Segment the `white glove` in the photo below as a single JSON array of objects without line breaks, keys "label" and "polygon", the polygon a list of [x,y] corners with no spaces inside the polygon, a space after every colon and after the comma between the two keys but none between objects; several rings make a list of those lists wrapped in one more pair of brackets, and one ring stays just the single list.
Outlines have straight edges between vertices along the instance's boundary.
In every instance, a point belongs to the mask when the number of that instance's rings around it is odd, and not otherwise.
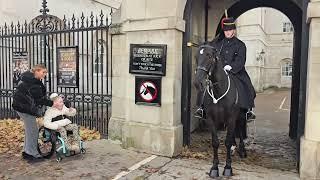
[{"label": "white glove", "polygon": [[233,68],[229,65],[225,65],[224,68],[224,70],[229,71]]}]

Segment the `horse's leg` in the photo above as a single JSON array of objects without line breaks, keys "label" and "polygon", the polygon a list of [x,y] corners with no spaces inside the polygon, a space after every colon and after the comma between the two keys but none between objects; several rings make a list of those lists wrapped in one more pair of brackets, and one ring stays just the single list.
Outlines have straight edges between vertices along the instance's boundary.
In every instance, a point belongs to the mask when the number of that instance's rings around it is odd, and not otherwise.
[{"label": "horse's leg", "polygon": [[226,164],[224,168],[223,175],[226,176],[231,176],[233,175],[232,171],[231,162],[232,164],[231,153],[231,147],[234,141],[234,137],[235,123],[235,119],[231,117],[228,122],[227,133],[225,143],[226,148],[227,152],[226,156]]},{"label": "horse's leg", "polygon": [[213,122],[212,125],[212,138],[213,154],[214,154],[213,159],[213,166],[211,168],[209,175],[211,177],[218,177],[219,175],[218,165],[219,165],[218,153],[219,141],[217,133],[217,128],[215,124]]},{"label": "horse's leg", "polygon": [[240,140],[239,145],[239,149],[238,151],[240,158],[246,158],[247,156],[246,150],[245,148],[244,139],[246,131],[246,121],[245,112],[240,112],[239,116],[240,118],[238,119],[239,123],[239,136]]}]

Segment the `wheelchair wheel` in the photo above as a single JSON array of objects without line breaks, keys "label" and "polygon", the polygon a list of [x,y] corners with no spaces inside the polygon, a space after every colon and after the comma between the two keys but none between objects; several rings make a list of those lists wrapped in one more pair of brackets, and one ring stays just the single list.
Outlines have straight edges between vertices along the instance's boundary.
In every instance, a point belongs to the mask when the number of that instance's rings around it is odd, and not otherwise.
[{"label": "wheelchair wheel", "polygon": [[38,150],[41,155],[45,158],[49,158],[54,154],[55,148],[56,138],[55,134],[54,134],[49,130],[43,127],[40,127],[39,131],[38,144]]}]

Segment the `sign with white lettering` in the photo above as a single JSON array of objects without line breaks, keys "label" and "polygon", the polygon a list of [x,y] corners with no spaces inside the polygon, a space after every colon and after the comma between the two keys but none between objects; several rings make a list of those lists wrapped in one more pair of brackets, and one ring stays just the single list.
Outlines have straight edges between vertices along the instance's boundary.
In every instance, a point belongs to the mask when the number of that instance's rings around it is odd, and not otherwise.
[{"label": "sign with white lettering", "polygon": [[167,45],[144,44],[143,44],[130,44],[130,62],[129,73],[143,74],[148,75],[156,75],[165,76],[166,70],[166,63]]}]

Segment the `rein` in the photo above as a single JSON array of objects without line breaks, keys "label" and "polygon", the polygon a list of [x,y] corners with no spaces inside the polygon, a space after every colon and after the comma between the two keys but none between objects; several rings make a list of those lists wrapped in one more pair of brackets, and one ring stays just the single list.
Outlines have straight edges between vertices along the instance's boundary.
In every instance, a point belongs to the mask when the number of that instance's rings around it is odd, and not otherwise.
[{"label": "rein", "polygon": [[[207,85],[206,89],[208,93],[212,99],[214,104],[217,104],[219,100],[220,100],[225,97],[228,93],[230,89],[231,84],[230,79],[230,77],[226,71],[226,70],[223,71],[226,73],[228,80],[228,87],[224,94],[218,98],[215,97],[212,89],[210,85],[210,83],[207,83]],[[208,77],[207,77],[206,81],[208,82],[211,82]]]}]

